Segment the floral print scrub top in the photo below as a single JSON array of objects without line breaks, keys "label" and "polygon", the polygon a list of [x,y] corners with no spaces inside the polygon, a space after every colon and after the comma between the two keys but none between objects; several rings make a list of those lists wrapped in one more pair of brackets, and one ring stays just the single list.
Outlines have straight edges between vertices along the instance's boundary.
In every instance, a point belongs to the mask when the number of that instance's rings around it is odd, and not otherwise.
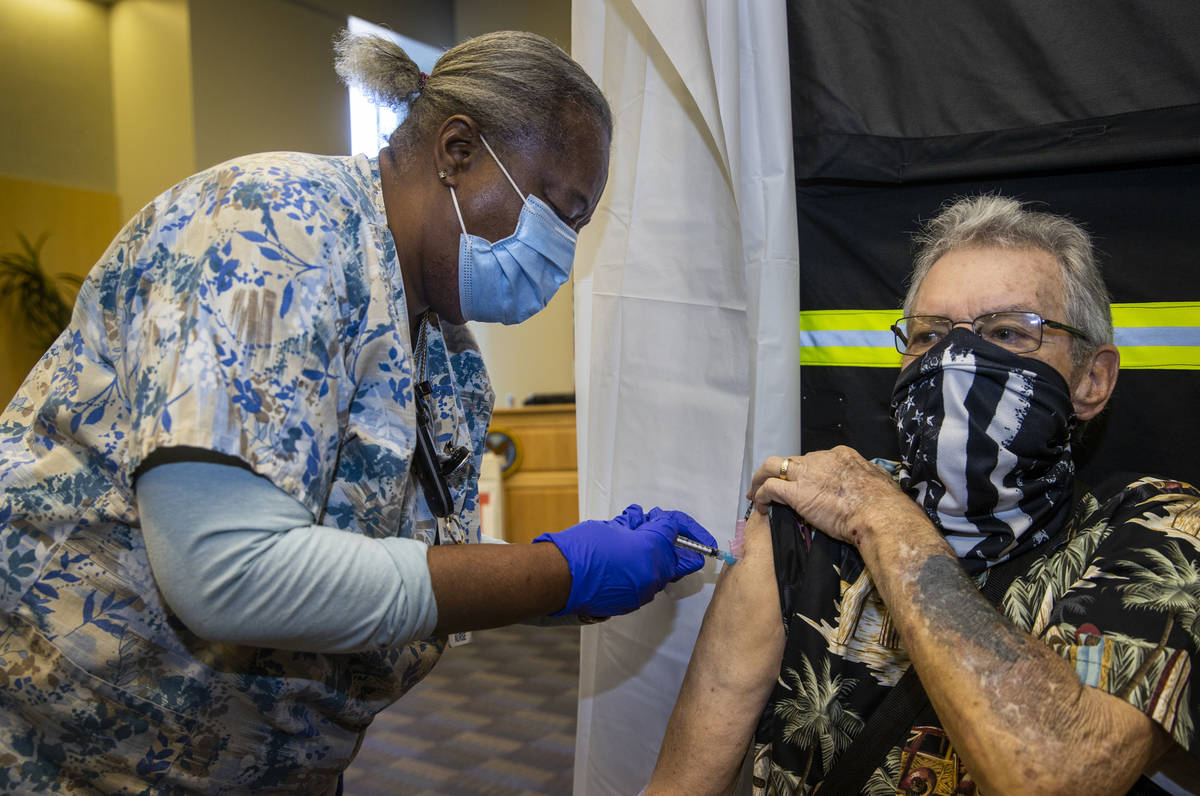
[{"label": "floral print scrub top", "polygon": [[[389,649],[350,654],[306,653],[205,642],[190,632],[164,604],[153,579],[136,512],[132,476],[155,449],[186,445],[236,457],[307,507],[321,524],[372,537],[403,536],[433,542],[438,530],[409,471],[415,439],[414,366],[401,273],[385,216],[377,159],[271,152],[232,160],[187,179],[160,196],[130,221],[93,269],[80,292],[71,323],[36,366],[0,420],[0,791],[151,793],[320,793],[334,787],[373,716],[421,679],[436,662],[445,640],[432,638]],[[459,524],[454,541],[478,541],[477,473],[493,397],[477,347],[465,327],[432,325],[427,334],[425,377],[432,383],[437,444],[465,445],[474,453],[453,491]]]}]

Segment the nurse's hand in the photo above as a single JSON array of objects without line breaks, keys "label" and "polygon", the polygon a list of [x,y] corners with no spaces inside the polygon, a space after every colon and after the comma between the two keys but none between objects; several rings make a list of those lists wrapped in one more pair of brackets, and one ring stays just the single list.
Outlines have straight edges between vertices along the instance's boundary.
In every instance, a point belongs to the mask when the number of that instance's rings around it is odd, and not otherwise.
[{"label": "nurse's hand", "polygon": [[717,543],[706,530],[685,513],[654,508],[647,515],[638,505],[631,505],[620,516],[608,521],[586,521],[560,532],[539,535],[533,542],[553,542],[567,561],[571,576],[571,590],[566,606],[554,615],[577,614],[592,616],[609,616],[627,613],[650,601],[665,585],[701,568],[705,562],[700,554],[674,547],[674,539],[680,534],[713,547]]}]

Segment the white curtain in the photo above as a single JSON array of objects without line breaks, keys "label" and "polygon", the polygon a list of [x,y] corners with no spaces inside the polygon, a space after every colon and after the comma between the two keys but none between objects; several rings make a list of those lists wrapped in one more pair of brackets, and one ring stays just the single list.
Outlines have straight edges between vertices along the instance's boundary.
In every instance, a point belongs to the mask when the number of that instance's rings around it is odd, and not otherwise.
[{"label": "white curtain", "polygon": [[[576,389],[578,398],[581,517],[606,519],[633,502],[687,510],[727,547],[742,509],[748,474],[764,456],[799,450],[798,268],[784,3],[745,0],[574,0],[572,53],[604,90],[616,116],[610,177],[602,204],[580,241],[576,264]],[[718,571],[712,563],[636,613],[583,630],[575,794],[637,794],[649,775]]]}]

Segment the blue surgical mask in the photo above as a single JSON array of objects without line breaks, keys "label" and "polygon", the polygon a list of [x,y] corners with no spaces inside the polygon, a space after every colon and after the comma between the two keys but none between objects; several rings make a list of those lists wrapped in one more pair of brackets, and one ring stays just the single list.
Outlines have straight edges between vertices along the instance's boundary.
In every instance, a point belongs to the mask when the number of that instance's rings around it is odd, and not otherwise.
[{"label": "blue surgical mask", "polygon": [[[453,186],[451,195],[462,228],[459,256],[459,286],[461,311],[466,320],[512,324],[520,323],[544,308],[568,277],[573,263],[577,234],[542,201],[531,194],[523,197],[523,207],[513,234],[494,243],[467,233]],[[524,196],[486,141],[479,137],[519,196]]]}]

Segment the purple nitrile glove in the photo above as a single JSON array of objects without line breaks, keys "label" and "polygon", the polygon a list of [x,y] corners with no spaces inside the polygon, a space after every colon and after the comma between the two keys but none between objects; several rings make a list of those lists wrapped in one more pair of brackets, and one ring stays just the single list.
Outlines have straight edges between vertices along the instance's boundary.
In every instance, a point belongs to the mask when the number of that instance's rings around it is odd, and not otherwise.
[{"label": "purple nitrile glove", "polygon": [[[689,515],[684,512],[675,510],[665,510],[655,507],[646,516],[646,523],[666,519],[674,524],[678,534],[711,547],[717,547],[716,539],[702,526]],[[678,563],[676,574],[671,580],[675,581],[702,568],[705,562],[704,557],[697,553],[680,548],[676,548]]]},{"label": "purple nitrile glove", "polygon": [[571,590],[566,606],[555,615],[578,614],[593,616],[609,616],[627,613],[650,601],[665,585],[701,568],[705,561],[700,554],[674,547],[675,537],[680,534],[709,545],[716,545],[713,537],[693,519],[683,512],[654,509],[645,515],[639,506],[631,505],[620,516],[608,521],[587,520],[560,532],[539,535],[533,542],[553,542],[567,560],[572,580]]},{"label": "purple nitrile glove", "polygon": [[611,522],[617,523],[629,529],[636,529],[645,521],[646,516],[641,506],[637,504],[630,504],[623,512],[615,517]]}]

